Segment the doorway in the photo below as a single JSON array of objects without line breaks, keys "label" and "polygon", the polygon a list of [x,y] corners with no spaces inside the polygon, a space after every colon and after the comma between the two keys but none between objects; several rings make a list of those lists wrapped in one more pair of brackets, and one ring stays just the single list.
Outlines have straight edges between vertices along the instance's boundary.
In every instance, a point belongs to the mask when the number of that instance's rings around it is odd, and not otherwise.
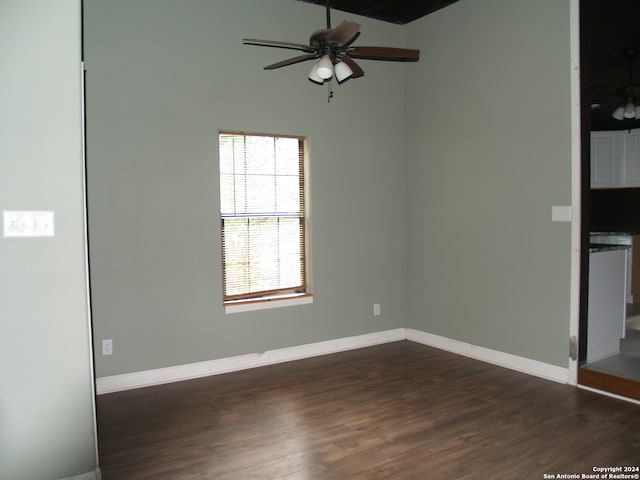
[{"label": "doorway", "polygon": [[[582,158],[581,198],[582,202],[580,317],[578,359],[578,384],[615,394],[640,400],[640,262],[640,169],[637,182],[631,180],[633,164],[640,161],[640,143],[633,144],[640,136],[640,107],[638,118],[628,108],[620,120],[620,109],[640,101],[640,87],[636,93],[634,79],[640,80],[640,28],[635,24],[640,15],[640,2],[629,0],[606,2],[599,0],[581,0],[580,7]],[[616,237],[624,239],[624,243],[613,242]]]}]

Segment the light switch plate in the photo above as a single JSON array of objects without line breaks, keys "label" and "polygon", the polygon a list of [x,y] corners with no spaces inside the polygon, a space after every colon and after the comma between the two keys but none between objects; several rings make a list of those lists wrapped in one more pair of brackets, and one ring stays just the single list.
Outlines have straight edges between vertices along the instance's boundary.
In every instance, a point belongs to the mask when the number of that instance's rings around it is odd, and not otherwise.
[{"label": "light switch plate", "polygon": [[55,237],[54,218],[54,211],[3,211],[3,233],[4,237]]},{"label": "light switch plate", "polygon": [[572,206],[552,206],[552,221],[557,222],[571,222],[572,218]]}]

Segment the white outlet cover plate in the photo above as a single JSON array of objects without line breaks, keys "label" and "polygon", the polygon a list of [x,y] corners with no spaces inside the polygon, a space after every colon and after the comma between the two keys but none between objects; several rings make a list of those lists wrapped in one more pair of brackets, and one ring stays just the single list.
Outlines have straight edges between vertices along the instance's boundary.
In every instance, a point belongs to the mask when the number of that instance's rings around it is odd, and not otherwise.
[{"label": "white outlet cover plate", "polygon": [[4,237],[55,237],[54,218],[54,211],[3,211],[3,233]]},{"label": "white outlet cover plate", "polygon": [[102,355],[112,355],[113,353],[113,343],[111,339],[103,339],[102,342]]}]

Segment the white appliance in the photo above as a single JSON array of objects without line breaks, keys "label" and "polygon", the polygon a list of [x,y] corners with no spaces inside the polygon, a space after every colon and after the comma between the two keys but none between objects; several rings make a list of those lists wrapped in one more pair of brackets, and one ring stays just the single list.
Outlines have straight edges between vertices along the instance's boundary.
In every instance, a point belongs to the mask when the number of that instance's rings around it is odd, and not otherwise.
[{"label": "white appliance", "polygon": [[626,312],[625,294],[626,272],[626,249],[595,249],[590,253],[589,268],[588,322],[587,345],[587,363],[591,363],[619,353],[620,349],[620,339],[624,337],[624,327]]},{"label": "white appliance", "polygon": [[627,266],[626,271],[626,303],[632,304],[634,301],[632,291],[632,257],[633,253],[632,248],[632,235],[626,234],[601,232],[603,233],[592,233],[590,236],[590,244],[609,245],[615,245],[628,246],[626,257]]}]

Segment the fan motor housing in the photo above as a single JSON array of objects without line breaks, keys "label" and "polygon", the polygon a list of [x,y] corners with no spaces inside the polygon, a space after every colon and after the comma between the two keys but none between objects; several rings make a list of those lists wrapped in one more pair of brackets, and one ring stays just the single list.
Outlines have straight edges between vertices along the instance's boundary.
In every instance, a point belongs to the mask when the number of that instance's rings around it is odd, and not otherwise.
[{"label": "fan motor housing", "polygon": [[317,48],[322,46],[326,44],[328,35],[332,31],[329,29],[319,29],[312,33],[309,41],[310,45]]}]

